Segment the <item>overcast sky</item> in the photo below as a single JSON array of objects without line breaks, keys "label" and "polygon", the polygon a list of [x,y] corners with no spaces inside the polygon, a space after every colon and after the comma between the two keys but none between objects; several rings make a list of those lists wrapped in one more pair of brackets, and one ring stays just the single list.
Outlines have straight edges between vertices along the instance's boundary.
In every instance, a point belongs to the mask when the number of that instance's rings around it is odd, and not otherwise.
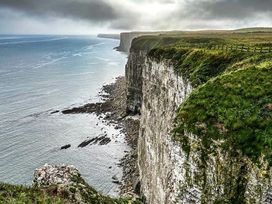
[{"label": "overcast sky", "polygon": [[107,32],[115,32],[135,30],[184,30],[207,29],[229,29],[245,27],[272,27],[272,0],[0,0],[0,33],[5,34],[19,34],[23,33],[28,34],[91,34]]}]

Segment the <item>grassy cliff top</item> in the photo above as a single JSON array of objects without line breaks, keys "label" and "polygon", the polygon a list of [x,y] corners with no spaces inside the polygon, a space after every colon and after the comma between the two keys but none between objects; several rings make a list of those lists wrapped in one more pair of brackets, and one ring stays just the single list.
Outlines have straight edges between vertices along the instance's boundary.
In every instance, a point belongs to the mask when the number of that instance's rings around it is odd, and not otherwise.
[{"label": "grassy cliff top", "polygon": [[[179,108],[176,119],[175,138],[181,142],[183,149],[190,153],[186,132],[190,132],[202,138],[203,145],[208,151],[213,140],[225,141],[222,145],[223,148],[234,149],[239,151],[256,163],[263,154],[268,162],[272,165],[272,52],[268,53],[255,52],[254,48],[260,49],[266,47],[269,49],[272,45],[272,28],[251,28],[232,31],[211,31],[189,32],[165,33],[158,36],[143,36],[135,39],[132,45],[132,49],[137,50],[148,50],[148,57],[157,61],[167,61],[173,65],[176,72],[195,88],[192,93],[184,103]],[[229,47],[246,46],[250,51],[244,50],[242,51],[229,49]],[[225,46],[227,50],[217,49],[210,49],[216,45]]]},{"label": "grassy cliff top", "polygon": [[154,35],[144,35],[140,37],[134,39],[132,43],[132,50],[146,50],[148,51],[154,48],[165,46],[173,45],[178,46],[182,46],[185,44],[199,43],[214,44],[226,44],[254,46],[272,46],[272,28],[246,28],[248,29],[230,30],[229,31],[223,30],[197,31],[177,31],[154,33]]},{"label": "grassy cliff top", "polygon": [[103,204],[137,204],[142,203],[137,201],[132,201],[128,199],[124,198],[112,198],[101,194],[91,187],[80,177],[74,178],[77,184],[70,186],[64,186],[52,185],[44,187],[28,187],[20,185],[15,185],[0,183],[0,203],[15,204],[13,203],[23,204],[27,203],[46,204],[57,204],[80,203]]},{"label": "grassy cliff top", "polygon": [[223,140],[225,141],[222,147],[237,149],[256,162],[262,154],[272,165],[272,91],[271,87],[272,83],[272,63],[271,58],[255,64],[244,59],[245,64],[241,63],[241,68],[234,71],[225,72],[217,77],[211,79],[194,90],[187,100],[180,107],[177,116],[177,125],[176,129],[177,137],[181,142],[184,138],[184,131],[193,133],[202,137],[203,145],[208,148],[212,140]]},{"label": "grassy cliff top", "polygon": [[195,88],[191,95],[188,98],[179,108],[176,120],[175,138],[181,141],[184,148],[189,153],[188,145],[186,143],[186,132],[190,132],[202,138],[203,145],[209,149],[212,140],[221,140],[225,141],[222,147],[236,149],[246,155],[255,162],[264,154],[266,160],[272,165],[272,64],[272,53],[262,53],[246,52],[230,50],[212,50],[207,47],[201,48],[184,48],[184,43],[193,42],[223,43],[227,45],[232,45],[237,42],[242,42],[250,46],[270,45],[271,41],[272,35],[266,34],[261,38],[255,36],[249,37],[245,37],[239,40],[231,37],[227,38],[209,38],[203,37],[199,38],[189,37],[171,45],[165,46],[158,46],[148,52],[148,57],[154,60],[160,61],[165,60],[170,62],[174,67],[176,72]]}]

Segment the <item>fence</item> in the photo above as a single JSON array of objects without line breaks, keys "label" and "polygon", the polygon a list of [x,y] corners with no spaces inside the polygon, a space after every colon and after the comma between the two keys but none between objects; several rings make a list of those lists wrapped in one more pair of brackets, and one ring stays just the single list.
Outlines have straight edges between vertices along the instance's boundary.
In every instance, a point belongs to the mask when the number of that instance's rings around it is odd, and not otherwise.
[{"label": "fence", "polygon": [[187,44],[184,46],[181,47],[190,48],[202,48],[214,50],[233,51],[231,50],[238,51],[246,52],[263,53],[271,53],[272,51],[272,46],[268,47],[253,47],[242,45],[214,45],[203,43],[200,43],[196,44]]}]

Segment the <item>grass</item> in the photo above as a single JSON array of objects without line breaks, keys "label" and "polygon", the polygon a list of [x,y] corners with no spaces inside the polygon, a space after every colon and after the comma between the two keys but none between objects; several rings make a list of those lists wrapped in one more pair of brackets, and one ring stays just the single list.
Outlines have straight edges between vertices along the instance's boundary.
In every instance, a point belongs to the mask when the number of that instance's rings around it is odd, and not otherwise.
[{"label": "grass", "polygon": [[233,148],[240,151],[255,162],[263,154],[272,166],[272,88],[272,53],[261,53],[213,50],[196,48],[183,48],[189,44],[196,44],[203,43],[213,45],[223,45],[269,46],[272,46],[272,40],[271,29],[267,29],[263,28],[260,30],[254,28],[232,31],[188,32],[166,34],[162,34],[159,36],[145,36],[135,39],[133,49],[146,49],[148,52],[148,57],[154,60],[159,61],[165,60],[169,61],[174,65],[175,71],[191,84],[195,89],[188,99],[180,106],[176,120],[176,132],[175,136],[181,143],[183,148],[189,153],[190,149],[185,132],[190,132],[195,134],[202,138],[203,145],[209,149],[212,140],[224,140],[223,148]]},{"label": "grass", "polygon": [[93,188],[88,185],[82,178],[75,178],[77,184],[67,188],[63,188],[56,186],[51,186],[36,188],[38,187],[28,187],[20,185],[15,185],[0,183],[0,203],[15,204],[29,204],[33,203],[38,204],[58,204],[77,203],[79,198],[75,199],[80,195],[82,203],[99,204],[139,204],[142,202],[136,201],[131,201],[125,198],[120,198],[116,199],[103,195],[99,193]]},{"label": "grass", "polygon": [[132,43],[132,50],[144,50],[149,51],[155,48],[172,45],[176,47],[181,46],[181,47],[187,44],[191,44],[204,43],[212,45],[242,45],[258,47],[267,47],[272,46],[272,39],[271,28],[251,28],[249,29],[232,30],[226,31],[227,30],[207,31],[199,31],[183,32],[179,31],[165,32],[158,32],[153,35],[146,36],[142,36],[134,39]]},{"label": "grass", "polygon": [[200,49],[186,49],[174,47],[168,48],[156,48],[150,51],[148,55],[152,58],[158,60],[164,59],[171,60],[174,64],[175,70],[191,83],[195,87],[196,87],[208,81],[209,79],[219,75],[225,71],[228,67],[244,59],[248,56],[252,55],[251,53],[237,52],[232,51],[232,52],[219,51]]},{"label": "grass", "polygon": [[54,203],[58,204],[63,203],[67,203],[66,199],[62,197],[57,195],[56,188],[54,187],[53,186],[47,189],[42,189],[27,187],[19,185],[12,185],[8,184],[0,183],[0,203],[15,204],[13,203],[20,204],[30,203],[45,204],[50,203],[50,204]]},{"label": "grass", "polygon": [[[203,188],[202,202],[210,201],[212,184],[207,181],[206,170],[211,155],[219,156],[217,147],[221,146],[223,152],[237,163],[237,174],[227,170],[219,174],[227,181],[222,181],[225,189],[224,196],[220,195],[214,203],[245,203],[245,194],[248,181],[248,162],[245,158],[249,159],[261,169],[262,157],[272,167],[272,53],[259,53],[249,52],[212,50],[208,48],[214,45],[243,46],[256,48],[272,46],[272,28],[251,28],[232,31],[215,31],[181,32],[163,33],[158,36],[144,36],[134,39],[132,46],[132,51],[143,50],[147,51],[149,58],[158,62],[164,61],[173,65],[176,73],[192,85],[194,89],[187,99],[179,107],[175,120],[174,139],[179,142],[182,148],[189,158],[192,148],[197,148],[199,171],[194,184],[199,185]],[[185,164],[185,179],[189,186],[192,182],[191,171],[187,169]],[[188,133],[192,133],[199,139],[194,143]],[[198,48],[194,44],[201,45],[205,44],[204,48]],[[264,178],[270,176],[263,173]],[[231,159],[225,163],[232,162]],[[229,168],[236,168],[235,165]]]},{"label": "grass", "polygon": [[[265,155],[265,157],[272,165],[272,91],[271,87],[272,83],[272,54],[260,55],[250,55],[230,53],[210,53],[210,51],[186,51],[183,57],[181,68],[181,73],[188,78],[196,88],[186,101],[179,108],[176,120],[176,139],[180,140],[185,148],[187,140],[184,131],[193,133],[201,137],[204,145],[208,150],[212,140],[223,140],[226,142],[221,146],[227,149],[231,147],[238,150],[256,162],[261,155]],[[187,65],[188,70],[183,64]]]}]

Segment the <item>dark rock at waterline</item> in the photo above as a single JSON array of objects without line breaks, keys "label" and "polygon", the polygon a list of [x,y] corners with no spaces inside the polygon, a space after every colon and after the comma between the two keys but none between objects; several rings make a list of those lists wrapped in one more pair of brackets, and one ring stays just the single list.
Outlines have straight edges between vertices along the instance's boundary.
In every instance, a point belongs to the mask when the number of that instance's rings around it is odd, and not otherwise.
[{"label": "dark rock at waterline", "polygon": [[77,146],[82,148],[85,147],[90,144],[92,145],[97,144],[101,145],[105,145],[111,142],[111,139],[107,137],[107,134],[100,136],[87,140],[86,140],[79,145]]},{"label": "dark rock at waterline", "polygon": [[51,114],[59,113],[61,111],[57,110],[50,113]]},{"label": "dark rock at waterline", "polygon": [[116,176],[113,176],[112,179],[112,183],[114,183],[120,185],[121,183]]},{"label": "dark rock at waterline", "polygon": [[95,138],[87,140],[86,140],[79,144],[78,147],[82,148],[85,147],[94,141],[95,141]]},{"label": "dark rock at waterline", "polygon": [[106,145],[111,142],[111,139],[109,138],[103,138],[99,143],[99,145]]},{"label": "dark rock at waterline", "polygon": [[[75,108],[68,109],[61,111],[64,114],[71,114],[90,113],[96,113],[97,115],[108,113],[113,111],[113,105],[112,103],[115,97],[115,96],[112,95],[114,90],[115,90],[116,86],[115,84],[111,84],[107,85],[104,85],[102,90],[104,91],[99,92],[99,96],[102,98],[103,102],[91,103],[78,107],[73,107]],[[110,117],[110,115],[108,115],[108,120]],[[100,119],[102,118],[101,116]]]},{"label": "dark rock at waterline", "polygon": [[61,150],[70,148],[71,146],[72,145],[68,144],[63,146],[62,145]]},{"label": "dark rock at waterline", "polygon": [[118,125],[113,128],[117,130],[119,129],[122,129],[122,126],[120,125]]},{"label": "dark rock at waterline", "polygon": [[80,107],[76,107],[69,109],[63,110],[62,113],[65,114],[71,114],[88,113],[95,113],[99,115],[99,114],[103,113],[110,112],[111,108],[111,105],[109,101],[107,101],[103,103],[97,102],[99,103],[90,103]]}]

